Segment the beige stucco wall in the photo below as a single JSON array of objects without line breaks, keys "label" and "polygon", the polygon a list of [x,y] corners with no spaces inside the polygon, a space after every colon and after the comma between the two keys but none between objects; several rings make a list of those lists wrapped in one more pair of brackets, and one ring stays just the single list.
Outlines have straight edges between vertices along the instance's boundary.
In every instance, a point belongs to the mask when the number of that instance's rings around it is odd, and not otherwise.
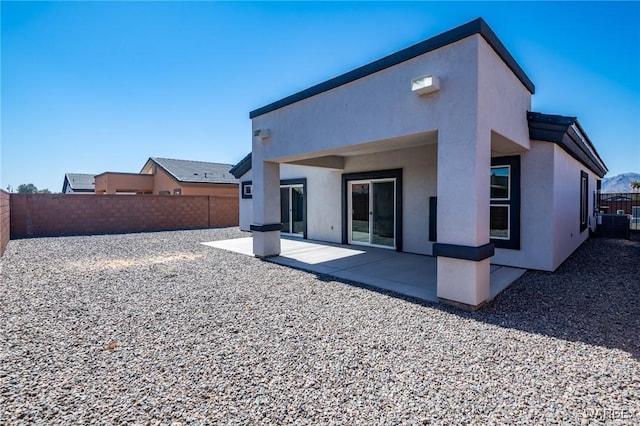
[{"label": "beige stucco wall", "polygon": [[175,189],[181,189],[180,184],[171,176],[159,167],[154,167],[155,175],[154,174],[153,194],[159,194],[163,191],[168,191],[172,195]]},{"label": "beige stucco wall", "polygon": [[589,237],[589,227],[581,232],[580,227],[580,183],[581,171],[587,172],[588,178],[588,191],[587,195],[588,213],[590,223],[594,223],[593,213],[594,209],[593,201],[593,192],[596,187],[596,179],[593,173],[554,143],[554,184],[553,199],[555,211],[553,225],[554,238],[553,251],[553,266],[554,270],[578,247]]},{"label": "beige stucco wall", "polygon": [[182,195],[218,195],[237,196],[238,192],[238,184],[182,184]]},{"label": "beige stucco wall", "polygon": [[554,176],[553,170],[554,152],[554,144],[546,142],[531,141],[531,150],[521,155],[521,250],[516,250],[496,248],[492,263],[501,265],[522,267],[545,270],[550,270],[553,266],[553,243],[554,239],[553,222],[554,209],[553,204]]},{"label": "beige stucco wall", "polygon": [[[280,167],[280,180],[307,178],[307,233],[308,239],[340,243],[342,236],[341,232],[342,214],[340,209],[341,197],[340,187],[342,171],[331,169],[283,164]],[[240,228],[245,231],[249,231],[251,223],[253,223],[253,198],[240,198]],[[238,180],[243,182],[252,180],[252,171],[249,171]]]},{"label": "beige stucco wall", "polygon": [[[594,210],[592,193],[596,180],[595,175],[555,144],[530,140],[526,113],[531,109],[531,94],[486,41],[477,34],[391,67],[252,119],[253,129],[269,129],[271,135],[268,139],[253,138],[253,163],[270,169],[262,176],[273,177],[272,163],[281,163],[279,178],[308,177],[308,238],[341,242],[342,217],[341,174],[399,168],[403,169],[403,249],[408,252],[432,254],[431,244],[428,240],[429,196],[438,196],[438,242],[466,246],[480,246],[489,242],[490,160],[492,156],[521,155],[521,250],[497,249],[491,263],[554,271],[587,237],[588,231],[579,232],[580,169],[589,174],[589,211]],[[269,224],[277,214],[264,190],[259,198],[262,182],[254,183],[254,198],[264,205],[241,199],[241,227],[246,230],[254,217],[251,208],[259,212],[257,223]],[[344,157],[344,169],[302,169],[293,177],[283,163],[328,155]],[[432,73],[441,79],[441,90],[427,96],[418,96],[410,90],[411,79]],[[437,143],[419,143],[420,135],[436,134]],[[472,276],[483,271],[469,267],[467,275]],[[307,170],[315,170],[313,179]],[[408,147],[409,138],[416,144]]]},{"label": "beige stucco wall", "polygon": [[159,195],[161,191],[169,191],[170,194],[174,194],[174,190],[181,189],[181,195],[224,195],[233,196],[237,195],[237,184],[223,184],[179,183],[170,175],[160,168],[156,166],[156,174],[119,173],[109,172],[96,176],[95,181],[96,193],[101,193],[114,194],[118,192],[151,192],[156,195]]},{"label": "beige stucco wall", "polygon": [[496,143],[496,136],[492,142],[492,151],[507,154],[515,152],[524,152],[529,149],[530,144],[527,118],[526,113],[531,110],[531,94],[493,49],[483,38],[478,37],[478,121],[477,126],[481,132],[494,132],[510,140],[503,143]]},{"label": "beige stucco wall", "polygon": [[95,192],[98,193],[115,194],[120,192],[153,191],[153,176],[129,173],[106,172],[95,177]]},{"label": "beige stucco wall", "polygon": [[[266,142],[254,137],[253,144],[254,162],[261,160],[290,160],[317,155],[325,151],[447,128],[454,134],[465,123],[475,127],[477,98],[477,62],[479,35],[474,35],[368,76],[252,119],[253,129],[270,129],[272,135]],[[411,79],[432,73],[441,79],[441,90],[428,96],[418,96],[411,91]]]},{"label": "beige stucco wall", "polygon": [[[327,169],[315,167],[307,167],[284,164],[280,167],[280,180],[303,178],[307,178],[307,227],[309,239],[338,243],[342,241],[342,174],[393,169],[403,169],[403,251],[422,254],[432,254],[432,243],[428,241],[429,205],[429,196],[436,196],[437,154],[437,145],[432,144],[413,148],[350,157],[346,157],[344,170]],[[240,229],[248,231],[253,217],[253,199],[240,199]],[[248,181],[252,180],[251,170],[239,180]]]},{"label": "beige stucco wall", "polygon": [[579,214],[580,210],[580,171],[585,171],[588,175],[588,210],[591,223],[595,221],[593,214],[593,192],[596,187],[596,177],[594,173],[572,157],[556,144],[532,140],[531,150],[521,155],[521,250],[496,249],[496,255],[490,260],[495,264],[553,271],[589,237],[589,228],[580,232]]}]

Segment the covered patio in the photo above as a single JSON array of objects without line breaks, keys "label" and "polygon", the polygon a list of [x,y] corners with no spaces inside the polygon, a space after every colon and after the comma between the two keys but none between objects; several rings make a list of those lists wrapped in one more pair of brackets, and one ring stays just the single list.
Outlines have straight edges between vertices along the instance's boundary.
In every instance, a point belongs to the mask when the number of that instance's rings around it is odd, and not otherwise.
[{"label": "covered patio", "polygon": [[[281,250],[280,255],[264,259],[278,264],[355,282],[418,299],[438,303],[437,290],[437,258],[366,246],[344,245],[291,238],[281,238]],[[524,269],[494,265],[490,265],[490,300],[525,273]],[[254,257],[252,237],[201,243],[208,246]]]}]

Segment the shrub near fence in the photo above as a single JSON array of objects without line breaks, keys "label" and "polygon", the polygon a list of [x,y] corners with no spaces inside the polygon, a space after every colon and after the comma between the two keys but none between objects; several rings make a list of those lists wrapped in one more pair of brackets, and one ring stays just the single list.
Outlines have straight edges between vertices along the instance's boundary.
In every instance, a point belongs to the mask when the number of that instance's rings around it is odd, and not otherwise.
[{"label": "shrub near fence", "polygon": [[11,238],[50,236],[103,234],[203,228],[238,225],[238,196],[188,196],[124,195],[68,194],[11,194]]}]

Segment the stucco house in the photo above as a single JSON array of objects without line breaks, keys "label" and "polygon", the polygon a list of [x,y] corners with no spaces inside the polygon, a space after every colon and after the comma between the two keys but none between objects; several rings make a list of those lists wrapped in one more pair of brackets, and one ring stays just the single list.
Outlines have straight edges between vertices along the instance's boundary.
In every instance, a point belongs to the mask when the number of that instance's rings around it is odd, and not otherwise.
[{"label": "stucco house", "polygon": [[180,195],[222,195],[237,196],[238,181],[230,172],[232,165],[208,162],[151,157],[146,162],[139,173],[105,172],[95,176],[95,192],[99,194],[116,194],[120,193],[135,194]]},{"label": "stucco house", "polygon": [[240,227],[253,232],[253,253],[261,258],[280,254],[280,234],[336,243],[362,244],[437,257],[437,293],[440,301],[476,309],[489,298],[490,264],[554,271],[589,235],[595,224],[593,191],[608,170],[577,118],[531,112],[531,99],[536,87],[482,18],[478,19],[251,112],[253,137],[251,153],[230,170],[240,180]]},{"label": "stucco house", "polygon": [[95,182],[93,174],[75,173],[66,173],[63,181],[62,194],[83,193],[95,193]]}]

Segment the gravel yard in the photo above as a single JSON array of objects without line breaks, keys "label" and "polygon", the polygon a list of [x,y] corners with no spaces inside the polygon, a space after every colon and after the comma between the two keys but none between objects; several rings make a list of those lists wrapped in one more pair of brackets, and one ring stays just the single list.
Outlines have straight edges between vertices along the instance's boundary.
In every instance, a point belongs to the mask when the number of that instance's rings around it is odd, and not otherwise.
[{"label": "gravel yard", "polygon": [[234,228],[105,236],[12,240],[0,262],[0,424],[74,424],[78,423],[199,424],[478,424],[585,423],[639,424],[640,412],[640,242],[593,239],[584,244],[556,273],[528,272],[484,309],[470,313],[439,305],[422,304],[230,252],[203,246],[200,242],[248,236]]}]

